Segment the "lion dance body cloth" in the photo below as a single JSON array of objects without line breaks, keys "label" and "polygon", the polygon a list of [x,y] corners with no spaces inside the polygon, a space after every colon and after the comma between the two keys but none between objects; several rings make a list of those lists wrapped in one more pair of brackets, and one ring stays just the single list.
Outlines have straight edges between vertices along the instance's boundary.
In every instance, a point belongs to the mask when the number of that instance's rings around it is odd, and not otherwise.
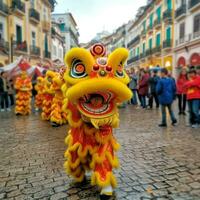
[{"label": "lion dance body cloth", "polygon": [[68,147],[65,153],[65,158],[67,159],[64,165],[67,172],[74,177],[76,181],[81,182],[84,180],[85,173],[88,169],[92,171],[91,184],[100,186],[102,195],[112,195],[113,188],[116,187],[116,179],[112,171],[113,169],[118,167],[119,163],[115,153],[119,149],[119,145],[114,137],[112,129],[118,127],[119,121],[119,117],[117,105],[131,98],[132,93],[127,86],[129,79],[124,70],[124,64],[128,56],[128,52],[126,49],[122,48],[117,49],[107,57],[105,49],[101,44],[97,44],[92,47],[90,51],[82,48],[73,48],[66,54],[65,59],[68,68],[64,75],[65,83],[63,86],[64,100],[63,110],[67,113],[68,122],[71,127],[65,141]]},{"label": "lion dance body cloth", "polygon": [[18,114],[23,115],[27,115],[31,113],[31,106],[32,86],[31,79],[30,79],[25,71],[22,71],[21,75],[18,77],[17,78],[15,84],[16,94],[16,102],[15,113]]}]

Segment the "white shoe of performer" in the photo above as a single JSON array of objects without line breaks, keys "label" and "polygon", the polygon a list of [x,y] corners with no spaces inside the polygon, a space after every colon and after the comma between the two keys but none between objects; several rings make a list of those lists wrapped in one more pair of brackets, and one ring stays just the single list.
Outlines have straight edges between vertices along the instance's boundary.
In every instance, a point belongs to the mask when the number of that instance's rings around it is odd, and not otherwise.
[{"label": "white shoe of performer", "polygon": [[113,192],[113,189],[111,185],[105,187],[103,187],[101,191],[100,195],[112,196]]}]

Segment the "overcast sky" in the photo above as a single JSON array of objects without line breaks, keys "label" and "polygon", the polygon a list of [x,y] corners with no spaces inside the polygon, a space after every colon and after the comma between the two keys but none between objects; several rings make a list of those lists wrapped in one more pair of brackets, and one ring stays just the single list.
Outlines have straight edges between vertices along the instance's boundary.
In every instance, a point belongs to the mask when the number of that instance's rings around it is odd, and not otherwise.
[{"label": "overcast sky", "polygon": [[146,4],[146,0],[57,0],[57,4],[55,9],[55,13],[71,12],[76,20],[79,29],[80,37],[80,42],[87,42],[91,40],[91,39],[95,37],[96,33],[100,32],[104,30],[111,32],[118,27],[124,23],[128,22],[129,20],[134,18],[138,8]]}]

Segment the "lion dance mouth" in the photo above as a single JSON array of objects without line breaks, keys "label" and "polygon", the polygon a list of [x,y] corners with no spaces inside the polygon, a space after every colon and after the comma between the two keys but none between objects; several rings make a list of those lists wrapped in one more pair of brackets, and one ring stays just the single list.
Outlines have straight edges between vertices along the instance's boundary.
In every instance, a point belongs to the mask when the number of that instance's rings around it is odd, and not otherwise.
[{"label": "lion dance mouth", "polygon": [[67,53],[65,59],[68,69],[64,74],[65,83],[62,88],[65,99],[63,109],[67,114],[68,121],[71,128],[67,137],[66,141],[68,148],[65,154],[66,160],[65,165],[67,172],[73,176],[77,181],[81,182],[84,178],[85,171],[89,170],[93,170],[92,179],[92,184],[96,184],[102,188],[101,194],[111,195],[112,191],[112,188],[116,186],[116,181],[112,171],[113,168],[118,167],[118,159],[113,153],[118,149],[119,145],[113,135],[112,128],[117,128],[119,123],[118,104],[131,98],[132,93],[127,86],[129,79],[124,70],[124,64],[128,56],[128,52],[126,49],[122,48],[117,49],[107,57],[105,49],[101,44],[96,44],[91,48],[90,52],[81,48],[74,48]]}]

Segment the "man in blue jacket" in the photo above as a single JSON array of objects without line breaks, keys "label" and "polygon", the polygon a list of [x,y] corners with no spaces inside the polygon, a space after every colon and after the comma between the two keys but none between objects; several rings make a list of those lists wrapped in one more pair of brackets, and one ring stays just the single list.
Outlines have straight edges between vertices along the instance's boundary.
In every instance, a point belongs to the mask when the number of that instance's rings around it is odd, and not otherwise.
[{"label": "man in blue jacket", "polygon": [[160,123],[159,126],[161,127],[165,127],[167,126],[166,113],[166,109],[167,107],[172,121],[172,125],[175,125],[177,122],[174,113],[172,109],[172,104],[175,98],[176,94],[176,87],[175,83],[172,78],[168,77],[168,71],[166,68],[162,68],[164,69],[161,69],[161,78],[158,82],[157,86],[156,87],[156,92],[158,96],[160,105],[161,105],[162,119],[161,125]]}]

